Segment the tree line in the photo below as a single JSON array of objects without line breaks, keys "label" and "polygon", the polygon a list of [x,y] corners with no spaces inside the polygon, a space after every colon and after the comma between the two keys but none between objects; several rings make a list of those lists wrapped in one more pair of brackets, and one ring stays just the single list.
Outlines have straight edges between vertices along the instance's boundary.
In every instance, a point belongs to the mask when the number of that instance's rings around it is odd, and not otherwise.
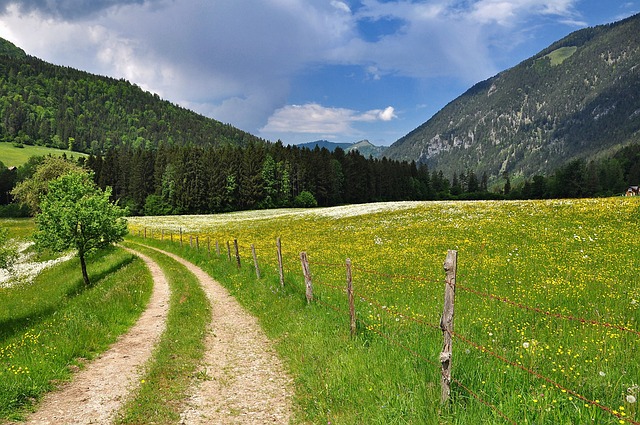
[{"label": "tree line", "polygon": [[[486,173],[479,177],[472,171],[456,172],[448,178],[442,170],[429,170],[426,165],[386,159],[366,158],[357,151],[346,152],[339,148],[332,152],[324,148],[309,149],[275,143],[250,143],[246,146],[172,146],[161,144],[156,150],[124,145],[113,147],[103,156],[91,156],[79,159],[80,165],[93,171],[95,182],[101,189],[112,188],[111,196],[134,215],[199,214],[284,207],[310,207],[387,201],[420,200],[530,199],[612,196],[623,194],[628,186],[640,184],[640,145],[628,146],[611,157],[596,161],[575,160],[556,170],[552,175],[521,179],[504,176],[503,182],[490,185]],[[28,215],[29,210],[13,203],[12,191],[18,183],[31,177],[43,158],[35,157],[17,169],[8,169],[0,163],[0,216]]]}]

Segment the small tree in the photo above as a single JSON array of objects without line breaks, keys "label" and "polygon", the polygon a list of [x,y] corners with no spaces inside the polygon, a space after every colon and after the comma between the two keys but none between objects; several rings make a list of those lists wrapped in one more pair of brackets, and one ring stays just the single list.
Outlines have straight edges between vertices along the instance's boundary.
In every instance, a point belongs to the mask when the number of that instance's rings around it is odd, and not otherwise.
[{"label": "small tree", "polygon": [[126,211],[110,201],[111,190],[108,186],[104,192],[94,184],[91,173],[70,172],[50,182],[47,193],[42,199],[40,205],[41,212],[36,216],[37,231],[34,237],[39,248],[49,248],[57,252],[72,249],[77,250],[81,265],[83,278],[86,285],[90,284],[86,268],[85,256],[93,250],[103,248],[111,244],[122,240],[127,232],[127,224],[124,218]]},{"label": "small tree", "polygon": [[294,202],[294,206],[298,208],[313,208],[318,206],[317,201],[312,193],[308,191],[303,191],[295,197]]},{"label": "small tree", "polygon": [[48,185],[50,181],[70,172],[86,172],[83,168],[64,158],[58,157],[46,157],[41,164],[37,166],[36,170],[32,177],[25,180],[17,184],[11,193],[19,203],[27,206],[33,215],[37,214],[40,209],[39,205],[43,196],[45,196],[48,190]]}]

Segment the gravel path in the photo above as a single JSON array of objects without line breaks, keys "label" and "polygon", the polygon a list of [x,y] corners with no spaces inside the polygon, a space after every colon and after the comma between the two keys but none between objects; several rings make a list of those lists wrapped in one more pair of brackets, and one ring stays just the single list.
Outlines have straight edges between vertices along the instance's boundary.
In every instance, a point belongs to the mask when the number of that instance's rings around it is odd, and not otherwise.
[{"label": "gravel path", "polygon": [[122,336],[104,353],[87,365],[86,368],[75,374],[72,381],[63,385],[59,390],[48,394],[38,406],[38,410],[27,418],[26,424],[34,425],[87,424],[107,424],[111,422],[127,396],[139,383],[142,367],[151,356],[154,347],[164,330],[168,309],[170,292],[167,280],[159,266],[147,256],[134,252],[138,256],[146,263],[151,272],[154,282],[151,298],[147,308],[127,334]]},{"label": "gravel path", "polygon": [[[180,424],[238,424],[288,424],[291,417],[292,381],[256,319],[243,309],[228,291],[197,266],[171,253],[155,249],[186,266],[199,280],[212,306],[212,320],[205,340],[206,348],[203,365],[197,376],[207,378],[194,381]],[[37,411],[24,422],[29,425],[88,424],[110,424],[127,397],[138,386],[143,368],[165,328],[170,292],[166,277],[156,262],[141,253],[130,250],[147,264],[155,281],[148,307],[128,333],[124,335],[107,351],[90,363],[59,390],[45,396]]]},{"label": "gravel path", "polygon": [[197,383],[188,401],[188,408],[182,415],[181,424],[288,424],[291,416],[292,382],[271,344],[254,317],[244,310],[228,291],[197,266],[169,252],[158,250],[176,260],[188,268],[200,281],[212,305],[212,320],[209,333],[206,338],[206,351],[201,376],[209,377]]}]

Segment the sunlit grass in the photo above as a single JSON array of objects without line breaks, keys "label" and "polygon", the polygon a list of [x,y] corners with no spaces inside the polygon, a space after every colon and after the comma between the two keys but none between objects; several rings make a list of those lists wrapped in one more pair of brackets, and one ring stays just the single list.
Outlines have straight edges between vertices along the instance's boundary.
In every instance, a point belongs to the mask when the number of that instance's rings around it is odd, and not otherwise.
[{"label": "sunlit grass", "polygon": [[[223,252],[220,259],[205,265],[260,318],[296,377],[300,419],[318,423],[509,423],[501,414],[518,423],[586,423],[613,424],[630,419],[638,422],[637,403],[628,402],[638,395],[640,367],[634,356],[639,348],[640,292],[638,233],[640,199],[616,199],[502,202],[441,202],[399,205],[401,209],[368,207],[363,215],[348,209],[313,210],[251,218],[247,212],[241,221],[237,215],[192,218],[171,216],[169,229],[191,231],[183,236],[184,252],[190,253],[188,235],[198,235],[201,247],[218,240]],[[477,400],[464,387],[454,384],[451,404],[440,408],[438,368],[441,334],[437,327],[442,310],[444,272],[442,266],[448,248],[459,250],[455,330],[461,337],[454,339],[453,376],[494,409]],[[353,262],[359,324],[358,337],[349,339],[345,293],[321,285],[344,286],[344,261],[348,256]],[[306,307],[298,253],[308,251],[319,303]],[[283,290],[277,281],[275,238],[282,237],[288,285]],[[239,274],[226,259],[226,241],[239,240],[243,267]],[[164,218],[132,219],[132,229],[155,227],[154,237],[159,238]],[[249,245],[255,244],[265,277],[258,283],[253,275]]]},{"label": "sunlit grass", "polygon": [[147,303],[151,287],[150,276],[143,263],[122,250],[114,248],[96,253],[88,258],[88,272],[94,284],[90,287],[84,286],[77,258],[44,271],[30,284],[20,285],[7,289],[0,289],[0,388],[0,419],[20,419],[44,393],[53,389],[61,382],[70,379],[73,365],[82,367],[85,361],[102,352],[133,324]]}]

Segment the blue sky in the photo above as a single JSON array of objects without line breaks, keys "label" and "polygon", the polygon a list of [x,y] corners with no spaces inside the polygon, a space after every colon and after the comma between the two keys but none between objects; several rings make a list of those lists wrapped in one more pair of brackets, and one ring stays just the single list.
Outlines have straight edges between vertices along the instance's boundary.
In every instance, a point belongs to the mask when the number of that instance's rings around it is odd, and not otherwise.
[{"label": "blue sky", "polygon": [[421,124],[472,85],[521,62],[567,34],[584,27],[612,22],[640,12],[640,0],[54,0],[0,0],[0,36],[13,42],[29,53],[46,61],[127,80],[166,99],[269,140],[296,143],[325,139],[338,142],[354,142],[365,138],[378,145],[389,145]]}]

